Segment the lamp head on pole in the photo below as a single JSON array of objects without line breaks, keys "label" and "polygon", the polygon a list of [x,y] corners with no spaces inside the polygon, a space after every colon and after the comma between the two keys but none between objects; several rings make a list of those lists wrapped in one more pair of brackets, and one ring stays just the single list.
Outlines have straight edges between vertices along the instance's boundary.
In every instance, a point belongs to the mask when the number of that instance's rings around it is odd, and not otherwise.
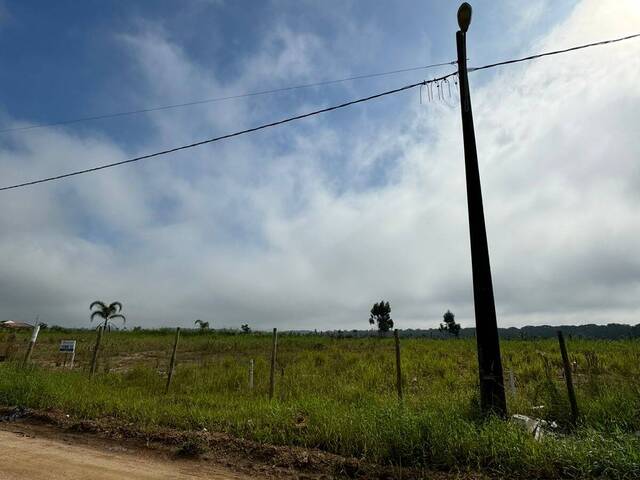
[{"label": "lamp head on pole", "polygon": [[465,1],[459,8],[457,14],[458,25],[459,25],[461,31],[466,33],[470,24],[472,15],[472,8],[470,4]]}]

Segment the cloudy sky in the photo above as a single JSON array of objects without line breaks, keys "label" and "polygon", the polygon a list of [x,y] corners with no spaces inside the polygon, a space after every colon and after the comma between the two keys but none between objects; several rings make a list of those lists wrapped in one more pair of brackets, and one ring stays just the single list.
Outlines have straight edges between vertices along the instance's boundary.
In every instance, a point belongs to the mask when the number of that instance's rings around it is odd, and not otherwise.
[{"label": "cloudy sky", "polygon": [[[389,300],[397,327],[433,327],[450,308],[465,327],[474,324],[461,128],[457,95],[421,104],[417,89],[359,106],[164,157],[60,181],[0,193],[0,318],[76,326],[88,325],[88,307],[91,300],[122,301],[131,326],[189,326],[197,317],[230,328],[247,322],[255,328],[368,328],[368,309],[379,299]],[[452,66],[131,116],[77,123],[55,128],[20,129],[31,125],[257,91],[455,60],[456,1],[213,1],[0,1],[0,186],[116,161],[215,136],[448,73]],[[640,322],[640,43],[639,39],[470,74],[498,320],[499,325]],[[640,3],[635,0],[517,1],[475,0],[468,52],[471,66],[640,32]]]}]

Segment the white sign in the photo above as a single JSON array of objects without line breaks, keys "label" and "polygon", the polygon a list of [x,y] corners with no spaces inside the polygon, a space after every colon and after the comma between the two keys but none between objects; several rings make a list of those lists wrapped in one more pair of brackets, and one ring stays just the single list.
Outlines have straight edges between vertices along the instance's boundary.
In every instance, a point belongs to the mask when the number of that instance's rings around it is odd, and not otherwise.
[{"label": "white sign", "polygon": [[74,340],[62,340],[60,344],[59,351],[61,352],[70,353],[74,353],[75,351],[76,345],[76,341]]}]

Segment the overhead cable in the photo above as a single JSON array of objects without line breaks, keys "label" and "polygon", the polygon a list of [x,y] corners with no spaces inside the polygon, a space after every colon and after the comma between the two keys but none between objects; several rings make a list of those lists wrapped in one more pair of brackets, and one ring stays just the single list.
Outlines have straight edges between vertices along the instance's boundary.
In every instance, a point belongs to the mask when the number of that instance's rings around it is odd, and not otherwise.
[{"label": "overhead cable", "polygon": [[[456,75],[456,71],[440,77],[411,84],[398,88],[337,105],[313,111],[255,127],[173,148],[116,162],[105,164],[90,168],[16,184],[0,188],[0,191],[10,190],[84,174],[152,158],[157,157],[238,136],[284,124],[358,104],[418,87],[440,82]],[[512,64],[552,55],[564,53],[580,49],[602,45],[640,37],[640,34],[588,44],[561,50],[554,51],[477,67],[469,71],[477,71],[503,65]]]},{"label": "overhead cable", "polygon": [[389,95],[397,93],[423,85],[443,80],[458,73],[454,72],[432,80],[419,82],[352,101],[287,118],[255,127],[220,136],[165,150],[116,162],[105,164],[90,168],[17,184],[0,188],[0,191],[15,189],[28,186],[52,181],[97,171],[164,155],[239,136],[313,116],[365,102]]},{"label": "overhead cable", "polygon": [[486,65],[479,67],[469,67],[467,71],[472,72],[492,68],[499,66],[528,61],[548,56],[560,54],[587,48],[597,46],[605,45],[635,38],[640,37],[640,33],[614,39],[591,43],[559,50],[533,55],[517,59],[513,59]]},{"label": "overhead cable", "polygon": [[317,82],[273,89],[212,98],[192,101],[183,103],[160,106],[135,110],[88,116],[71,119],[4,129],[0,129],[0,134],[11,132],[30,130],[60,126],[90,121],[122,117],[192,106],[219,102],[237,99],[260,96],[309,88],[313,87],[324,86],[358,80],[392,75],[423,70],[442,66],[455,65],[458,61],[452,61],[421,66],[406,68],[389,71],[353,76],[345,78]]}]

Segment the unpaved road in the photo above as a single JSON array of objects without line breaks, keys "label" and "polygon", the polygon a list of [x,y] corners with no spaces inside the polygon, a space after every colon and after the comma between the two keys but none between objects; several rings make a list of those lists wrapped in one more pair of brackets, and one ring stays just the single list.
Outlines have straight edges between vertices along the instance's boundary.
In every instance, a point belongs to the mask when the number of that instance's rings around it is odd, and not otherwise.
[{"label": "unpaved road", "polygon": [[21,430],[17,424],[13,427],[0,430],[0,480],[105,480],[128,479],[135,480],[186,479],[245,480],[249,477],[197,460],[174,460],[151,453],[132,450],[117,444],[79,444],[63,437],[59,438],[48,438],[28,430]]}]

